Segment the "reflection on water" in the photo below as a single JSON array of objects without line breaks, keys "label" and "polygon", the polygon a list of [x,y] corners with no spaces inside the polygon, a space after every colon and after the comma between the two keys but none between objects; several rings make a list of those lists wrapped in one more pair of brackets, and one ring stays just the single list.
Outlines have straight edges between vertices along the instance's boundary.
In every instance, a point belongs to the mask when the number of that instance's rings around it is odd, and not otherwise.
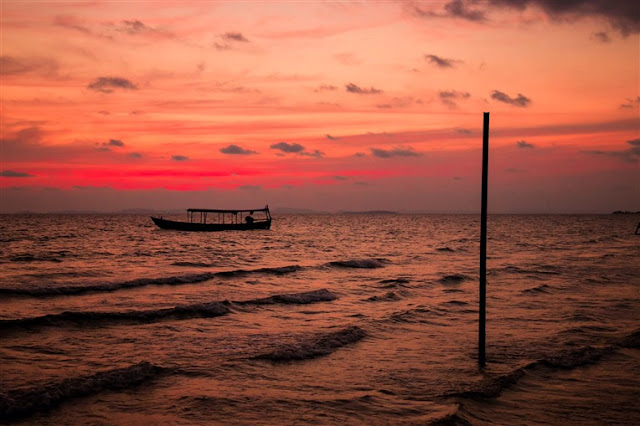
[{"label": "reflection on water", "polygon": [[553,423],[559,418],[588,419],[591,423],[640,421],[640,410],[629,403],[639,398],[640,378],[619,371],[638,371],[640,315],[639,270],[640,240],[632,233],[638,217],[622,215],[592,216],[490,216],[489,221],[487,368],[481,372],[476,365],[478,250],[478,217],[462,215],[296,215],[275,217],[271,231],[192,233],[158,230],[146,216],[66,215],[4,216],[0,228],[0,363],[0,411],[3,417],[38,423],[254,423],[311,421],[322,423],[427,423],[441,419],[452,422]]}]

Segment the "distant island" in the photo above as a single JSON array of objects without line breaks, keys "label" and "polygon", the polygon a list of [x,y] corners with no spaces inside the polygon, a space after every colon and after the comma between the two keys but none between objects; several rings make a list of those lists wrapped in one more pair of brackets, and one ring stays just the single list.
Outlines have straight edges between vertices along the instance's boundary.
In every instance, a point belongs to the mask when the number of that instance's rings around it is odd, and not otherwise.
[{"label": "distant island", "polygon": [[340,211],[337,213],[342,214],[349,214],[360,215],[364,214],[375,215],[390,215],[399,214],[399,213],[394,211],[378,210],[371,210],[369,211]]},{"label": "distant island", "polygon": [[618,211],[615,211],[611,214],[640,214],[640,211],[626,211],[616,210]]}]

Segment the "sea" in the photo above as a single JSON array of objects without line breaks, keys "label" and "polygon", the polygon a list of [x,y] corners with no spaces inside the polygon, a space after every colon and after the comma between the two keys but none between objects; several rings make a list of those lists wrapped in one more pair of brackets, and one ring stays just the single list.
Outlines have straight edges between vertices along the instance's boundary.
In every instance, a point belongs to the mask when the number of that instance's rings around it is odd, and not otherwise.
[{"label": "sea", "polygon": [[640,215],[488,215],[486,366],[478,365],[480,216],[384,214],[275,215],[271,230],[194,233],[158,229],[146,215],[24,215],[0,216],[0,423],[10,424],[67,425],[279,425],[283,424],[554,425],[640,425],[640,235],[634,235]]}]

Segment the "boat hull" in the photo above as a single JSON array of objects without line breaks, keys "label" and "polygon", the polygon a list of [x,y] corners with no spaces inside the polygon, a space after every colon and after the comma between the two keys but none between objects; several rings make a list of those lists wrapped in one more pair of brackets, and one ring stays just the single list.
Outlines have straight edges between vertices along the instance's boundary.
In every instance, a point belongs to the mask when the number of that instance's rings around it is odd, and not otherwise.
[{"label": "boat hull", "polygon": [[271,219],[254,221],[253,223],[229,223],[225,224],[215,223],[197,223],[177,221],[168,220],[151,216],[151,220],[161,229],[200,232],[211,232],[237,230],[236,231],[267,229],[270,229]]}]

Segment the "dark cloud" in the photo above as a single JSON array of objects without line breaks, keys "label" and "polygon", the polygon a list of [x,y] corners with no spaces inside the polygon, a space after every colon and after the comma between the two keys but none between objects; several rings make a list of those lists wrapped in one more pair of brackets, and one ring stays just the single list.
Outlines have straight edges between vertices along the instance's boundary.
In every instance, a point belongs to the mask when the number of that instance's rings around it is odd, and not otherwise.
[{"label": "dark cloud", "polygon": [[425,54],[424,56],[426,60],[435,65],[441,68],[453,68],[456,62],[458,62],[457,60],[445,58],[436,55],[430,54]]},{"label": "dark cloud", "polygon": [[332,140],[338,140],[341,138],[333,136],[329,134],[327,134],[326,137],[327,139]]},{"label": "dark cloud", "polygon": [[121,30],[129,34],[138,34],[144,32],[150,31],[154,31],[153,29],[147,26],[138,20],[123,20],[121,23]]},{"label": "dark cloud", "polygon": [[129,154],[129,157],[138,159],[143,157],[141,153],[134,152]]},{"label": "dark cloud", "polygon": [[138,88],[137,86],[127,79],[119,77],[99,77],[87,86],[87,88],[93,90],[105,93],[111,93],[114,89],[137,90]]},{"label": "dark cloud", "polygon": [[472,134],[473,132],[472,130],[464,128],[456,128],[455,131],[462,134],[469,135],[467,134]]},{"label": "dark cloud", "polygon": [[225,154],[238,155],[246,155],[255,154],[258,152],[254,151],[245,149],[237,145],[233,144],[232,144],[228,146],[220,149],[220,152]]},{"label": "dark cloud", "polygon": [[185,161],[189,160],[189,157],[181,155],[172,155],[171,158],[174,161]]},{"label": "dark cloud", "polygon": [[516,142],[518,148],[535,148],[535,145],[532,144],[523,140],[521,140]]},{"label": "dark cloud", "polygon": [[304,146],[300,145],[301,144],[294,143],[290,144],[286,142],[280,142],[270,146],[271,149],[274,149],[279,150],[285,153],[299,153],[304,151]]},{"label": "dark cloud", "polygon": [[375,156],[380,158],[403,157],[412,157],[421,156],[422,154],[416,152],[411,148],[407,149],[403,148],[395,148],[392,150],[388,150],[373,148],[371,148],[371,153]]},{"label": "dark cloud", "polygon": [[486,1],[470,0],[451,0],[441,9],[419,7],[414,5],[412,11],[414,15],[423,18],[458,18],[476,22],[483,22],[488,21],[487,14],[490,8],[498,10],[510,9],[521,12],[528,8],[537,8],[549,17],[558,21],[585,18],[599,18],[604,20],[624,36],[640,32],[640,8],[635,0],[490,0]]},{"label": "dark cloud", "polygon": [[611,40],[609,36],[606,32],[597,32],[593,34],[593,37],[594,39],[603,43],[609,43]]},{"label": "dark cloud", "polygon": [[240,33],[238,32],[226,32],[228,33],[224,33],[221,37],[225,40],[230,41],[245,42],[249,42],[249,40]]},{"label": "dark cloud", "polygon": [[337,175],[335,176],[334,177],[335,180],[343,181],[348,180],[348,177]]},{"label": "dark cloud", "polygon": [[0,171],[0,176],[5,177],[20,178],[24,178],[35,177],[34,175],[27,173],[23,172],[19,172],[11,170],[5,170],[1,172]]},{"label": "dark cloud", "polygon": [[567,18],[600,17],[604,19],[624,36],[634,33],[640,32],[640,9],[636,0],[521,0],[490,0],[490,5],[500,7],[508,7],[522,11],[529,7],[537,7],[550,17],[558,19]]},{"label": "dark cloud", "polygon": [[485,12],[475,9],[471,8],[474,2],[463,0],[452,0],[444,6],[445,12],[451,17],[462,18],[471,21],[483,21],[486,19]]},{"label": "dark cloud", "polygon": [[413,13],[417,16],[425,18],[459,18],[475,22],[481,22],[486,20],[486,15],[485,11],[473,7],[477,6],[478,2],[474,0],[469,1],[465,0],[453,0],[444,5],[444,10],[437,12],[431,9],[426,10],[414,5]]},{"label": "dark cloud", "polygon": [[640,104],[640,97],[639,95],[636,99],[628,98],[626,100],[627,102],[623,104],[620,105],[621,108],[633,108],[637,105]]},{"label": "dark cloud", "polygon": [[347,92],[359,94],[377,94],[382,93],[382,90],[376,89],[372,87],[368,89],[362,88],[352,83],[348,83],[345,87]]},{"label": "dark cloud", "polygon": [[438,94],[442,103],[452,108],[457,107],[456,100],[467,99],[471,96],[468,92],[464,92],[453,90],[448,91],[440,91]]},{"label": "dark cloud", "polygon": [[505,103],[519,107],[526,107],[530,104],[531,100],[523,95],[518,93],[517,97],[513,98],[506,94],[497,90],[494,90],[491,95],[491,98],[501,102]]},{"label": "dark cloud", "polygon": [[236,188],[243,190],[254,191],[262,190],[261,189],[263,188],[259,185],[241,185]]},{"label": "dark cloud", "polygon": [[124,143],[120,140],[114,139],[110,139],[107,145],[112,146],[123,147],[124,145]]}]

